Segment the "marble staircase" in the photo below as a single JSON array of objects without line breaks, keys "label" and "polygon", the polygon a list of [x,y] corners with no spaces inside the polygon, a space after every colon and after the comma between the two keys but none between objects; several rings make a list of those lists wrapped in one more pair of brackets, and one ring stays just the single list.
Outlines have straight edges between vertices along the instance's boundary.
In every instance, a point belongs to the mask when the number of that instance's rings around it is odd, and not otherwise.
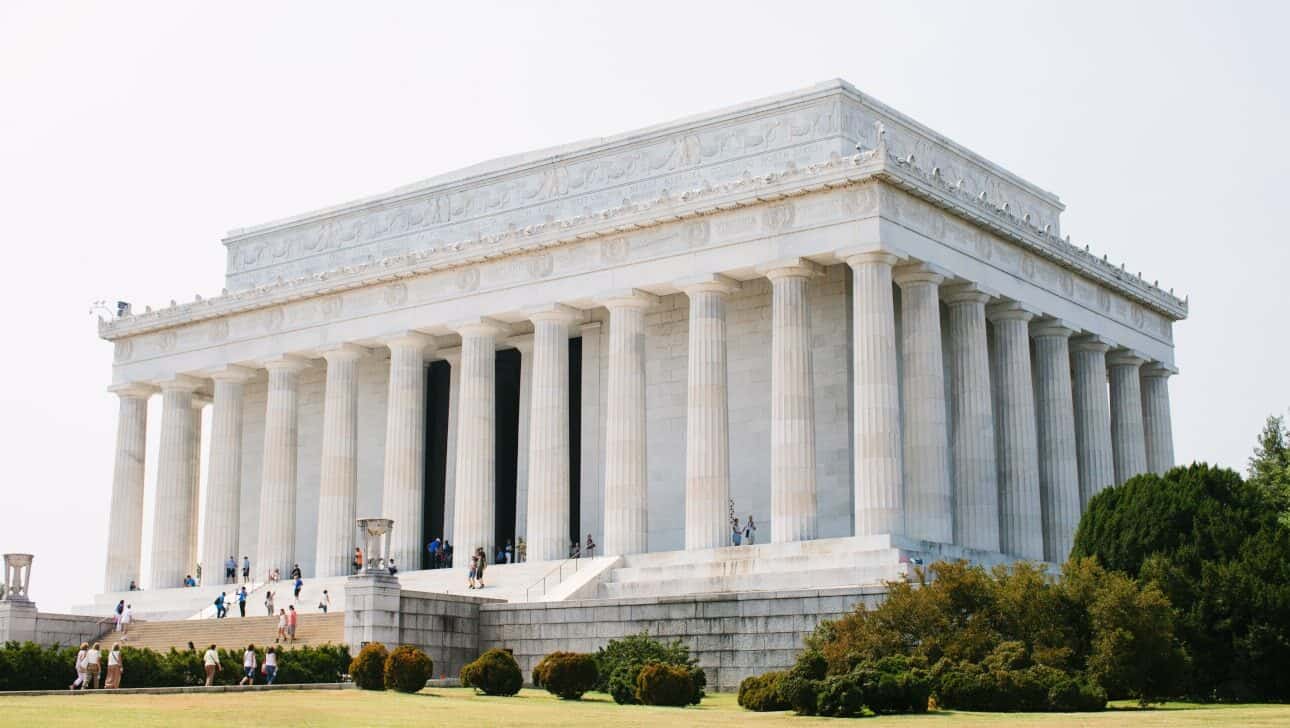
[{"label": "marble staircase", "polygon": [[[276,617],[258,616],[238,617],[236,611],[222,619],[143,621],[132,624],[122,645],[164,651],[174,648],[183,651],[190,640],[201,652],[213,643],[222,649],[240,649],[251,643],[261,647],[274,644],[278,622]],[[339,644],[344,643],[344,614],[334,612],[325,615],[302,613],[299,618],[295,642],[288,646],[315,646],[328,643]],[[105,650],[121,639],[120,633],[111,632],[99,639]]]}]

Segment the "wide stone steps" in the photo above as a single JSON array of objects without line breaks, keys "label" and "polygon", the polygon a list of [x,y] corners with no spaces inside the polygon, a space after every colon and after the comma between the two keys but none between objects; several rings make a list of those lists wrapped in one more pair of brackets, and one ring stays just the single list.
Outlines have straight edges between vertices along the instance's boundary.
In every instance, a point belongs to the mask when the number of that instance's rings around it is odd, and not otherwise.
[{"label": "wide stone steps", "polygon": [[[171,648],[185,649],[190,641],[202,651],[212,643],[223,649],[240,649],[251,643],[259,646],[272,645],[277,633],[278,618],[265,616],[240,618],[235,613],[223,619],[148,621],[132,623],[123,645],[134,647],[144,647],[163,652]],[[299,618],[295,642],[291,646],[315,646],[328,643],[339,644],[344,643],[344,613],[331,612],[327,614],[302,613]],[[101,639],[104,649],[120,639],[120,633],[109,633]]]},{"label": "wide stone steps", "polygon": [[668,579],[652,580],[610,581],[600,584],[598,596],[602,598],[630,598],[737,592],[782,591],[876,584],[897,577],[897,571],[904,571],[901,565],[869,568],[842,567],[785,572],[757,573],[723,576],[679,576]]},{"label": "wide stone steps", "polygon": [[[899,564],[899,555],[893,551],[844,554],[814,555],[799,555],[753,559],[715,560],[701,563],[629,566],[612,570],[609,580],[613,582],[654,581],[676,578],[680,573],[689,578],[700,578],[731,577],[776,574],[791,574],[841,569],[876,569]],[[648,565],[648,560],[633,560],[629,558],[627,564],[644,562]]]}]

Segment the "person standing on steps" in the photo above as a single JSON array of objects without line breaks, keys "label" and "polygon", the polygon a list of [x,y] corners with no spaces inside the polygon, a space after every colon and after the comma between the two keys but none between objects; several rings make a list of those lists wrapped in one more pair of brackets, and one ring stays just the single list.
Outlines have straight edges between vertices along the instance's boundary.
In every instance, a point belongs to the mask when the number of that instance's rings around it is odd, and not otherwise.
[{"label": "person standing on steps", "polygon": [[236,578],[237,562],[231,554],[225,561],[225,575],[226,583],[232,583]]},{"label": "person standing on steps", "polygon": [[302,576],[302,572],[300,567],[298,563],[296,563],[291,570],[290,574],[290,578],[294,580],[300,579]]},{"label": "person standing on steps", "polygon": [[239,681],[239,685],[254,685],[254,680],[255,672],[258,666],[257,655],[255,651],[255,646],[252,644],[246,648],[243,659],[244,677]]},{"label": "person standing on steps", "polygon": [[220,619],[225,617],[227,611],[226,604],[226,593],[222,592],[214,601],[214,605],[216,609],[216,618]]},{"label": "person standing on steps", "polygon": [[517,562],[522,563],[526,562],[527,545],[524,538],[520,537],[517,541],[516,548]]},{"label": "person standing on steps", "polygon": [[244,555],[242,563],[242,578],[244,583],[250,583],[251,563],[248,556]]},{"label": "person standing on steps", "polygon": [[285,642],[286,638],[287,620],[286,609],[280,609],[279,613],[277,629],[277,635],[275,638],[275,643],[279,643],[279,641]]},{"label": "person standing on steps", "polygon": [[123,670],[123,665],[119,643],[114,643],[107,657],[107,671],[104,685],[104,689],[119,689],[121,677]]},{"label": "person standing on steps", "polygon": [[355,547],[355,551],[353,559],[353,568],[355,573],[361,572],[363,567],[363,553],[360,547]]},{"label": "person standing on steps", "polygon": [[741,545],[742,539],[742,530],[740,527],[739,519],[734,518],[732,524],[731,543],[735,546]]},{"label": "person standing on steps", "polygon": [[246,617],[246,606],[248,594],[246,587],[242,586],[237,596],[239,610],[241,619]]},{"label": "person standing on steps", "polygon": [[125,604],[124,600],[120,600],[114,610],[114,630],[119,632],[121,629],[121,621],[123,616]]},{"label": "person standing on steps", "polygon": [[589,558],[594,558],[594,553],[596,546],[591,533],[588,533],[584,551],[588,559]]},{"label": "person standing on steps", "polygon": [[205,652],[203,656],[203,666],[205,674],[205,686],[209,687],[214,684],[215,676],[221,669],[220,659],[215,644],[211,644]]},{"label": "person standing on steps", "polygon": [[126,604],[121,616],[120,625],[120,630],[122,634],[122,641],[126,641],[128,638],[128,629],[133,619],[132,614],[132,604]]},{"label": "person standing on steps", "polygon": [[294,578],[294,600],[298,602],[303,585],[303,581],[297,569]]},{"label": "person standing on steps", "polygon": [[324,614],[326,614],[330,608],[331,602],[328,590],[324,589],[318,606],[319,610]]},{"label": "person standing on steps", "polygon": [[743,533],[744,539],[747,545],[755,545],[755,534],[757,527],[754,521],[753,515],[749,514],[747,518]]},{"label": "person standing on steps", "polygon": [[476,571],[477,589],[484,589],[484,574],[487,560],[487,556],[483,548],[479,547],[476,552],[478,559],[478,565]]},{"label": "person standing on steps", "polygon": [[472,555],[469,566],[468,577],[468,589],[476,589],[476,576],[478,572],[478,557]]},{"label": "person standing on steps", "polygon": [[287,636],[290,642],[294,643],[298,624],[299,613],[295,610],[294,606],[289,605],[287,616]]},{"label": "person standing on steps", "polygon": [[265,605],[267,612],[267,616],[273,617],[274,613],[274,592],[266,590]]}]

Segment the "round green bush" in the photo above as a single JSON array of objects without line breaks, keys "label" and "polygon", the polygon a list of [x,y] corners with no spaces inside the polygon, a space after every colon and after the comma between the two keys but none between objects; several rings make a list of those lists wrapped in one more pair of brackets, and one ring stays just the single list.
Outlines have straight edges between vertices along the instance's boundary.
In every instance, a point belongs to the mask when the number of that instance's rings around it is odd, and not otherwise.
[{"label": "round green bush", "polygon": [[349,672],[353,681],[360,689],[369,690],[385,690],[384,674],[388,651],[382,643],[374,642],[364,646],[350,664]]},{"label": "round green bush", "polygon": [[792,670],[788,675],[780,681],[779,691],[782,698],[794,712],[800,715],[816,715],[818,708],[818,694],[821,682],[793,674]]},{"label": "round green bush", "polygon": [[472,687],[486,695],[509,696],[517,694],[522,686],[522,672],[511,653],[495,648],[487,651],[474,661],[464,666],[459,675],[463,686]]},{"label": "round green bush", "polygon": [[833,717],[858,717],[864,712],[865,700],[861,676],[857,673],[828,677],[820,683],[817,711],[819,715]]},{"label": "round green bush", "polygon": [[586,692],[596,686],[598,677],[596,662],[592,655],[566,652],[556,652],[545,657],[534,670],[535,684],[539,684],[549,692],[567,700],[577,700]]},{"label": "round green bush", "polygon": [[636,697],[639,702],[646,705],[683,707],[691,703],[694,692],[694,679],[689,668],[685,666],[651,662],[642,666],[636,679]]},{"label": "round green bush", "polygon": [[774,671],[760,675],[747,677],[741,682],[738,693],[738,703],[742,708],[757,712],[790,710],[791,706],[780,693],[780,682],[789,674],[785,671]]},{"label": "round green bush", "polygon": [[425,687],[426,683],[433,675],[433,662],[421,649],[410,645],[403,645],[390,652],[384,664],[384,684],[386,688],[392,688],[403,693],[416,693]]}]

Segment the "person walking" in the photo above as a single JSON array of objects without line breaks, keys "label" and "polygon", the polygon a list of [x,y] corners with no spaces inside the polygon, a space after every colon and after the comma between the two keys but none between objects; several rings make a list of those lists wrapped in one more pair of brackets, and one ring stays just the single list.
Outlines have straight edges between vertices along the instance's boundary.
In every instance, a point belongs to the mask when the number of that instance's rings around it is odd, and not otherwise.
[{"label": "person walking", "polygon": [[126,604],[120,620],[120,630],[122,634],[122,641],[126,641],[128,638],[128,634],[129,626],[133,620],[131,604]]},{"label": "person walking", "polygon": [[298,572],[294,578],[294,600],[298,602],[303,585],[303,581]]},{"label": "person walking", "polygon": [[274,614],[274,592],[266,590],[265,605],[268,616],[272,617]]},{"label": "person walking", "polygon": [[253,685],[255,673],[258,666],[258,661],[254,644],[250,644],[244,652],[243,661],[244,677],[239,681],[238,685]]},{"label": "person walking", "polygon": [[226,583],[233,582],[236,578],[237,563],[234,556],[230,555],[226,560],[224,565],[225,569],[225,575]]},{"label": "person walking", "polygon": [[203,666],[205,674],[205,686],[209,687],[213,685],[217,673],[222,669],[218,652],[215,644],[211,644],[205,652],[203,656]]},{"label": "person walking", "polygon": [[272,685],[275,681],[277,670],[277,655],[275,646],[267,646],[263,669],[266,685]]},{"label": "person walking", "polygon": [[747,518],[743,533],[744,539],[747,545],[755,545],[755,534],[757,527],[754,521],[753,515],[749,514]]},{"label": "person walking", "polygon": [[330,608],[331,602],[328,590],[324,589],[318,606],[319,610],[323,613],[326,614]]},{"label": "person walking", "polygon": [[219,619],[224,618],[227,610],[225,605],[226,603],[226,593],[222,592],[214,601],[214,605],[216,609],[216,618]]},{"label": "person walking", "polygon": [[484,574],[486,566],[487,558],[485,551],[481,546],[477,550],[476,554],[478,558],[478,564],[476,572],[477,589],[484,589]]},{"label": "person walking", "polygon": [[591,533],[588,533],[584,551],[588,559],[589,558],[594,558],[594,553],[596,546]]},{"label": "person walking", "polygon": [[244,583],[250,583],[251,563],[248,556],[244,555],[242,563],[242,578]]},{"label": "person walking", "polygon": [[241,619],[246,617],[246,606],[248,594],[246,587],[242,586],[237,596],[239,610]]},{"label": "person walking", "polygon": [[89,689],[97,689],[99,685],[101,662],[100,644],[96,642],[90,648],[87,652],[84,662],[84,666],[86,674],[86,683]]},{"label": "person walking", "polygon": [[85,659],[89,649],[89,644],[83,641],[75,658],[74,666],[77,678],[69,687],[69,691],[79,689],[85,684],[86,680]]},{"label": "person walking", "polygon": [[353,559],[353,567],[355,573],[361,572],[363,567],[363,553],[360,547],[355,547],[355,551]]},{"label": "person walking", "polygon": [[118,602],[118,603],[114,609],[114,631],[121,632],[121,621],[123,616],[125,604],[123,599]]},{"label": "person walking", "polygon": [[277,635],[275,638],[275,643],[286,640],[287,618],[285,609],[280,609],[279,613],[277,629]]},{"label": "person walking", "polygon": [[294,580],[300,579],[302,576],[302,571],[298,563],[296,563],[291,570],[290,574],[290,578]]},{"label": "person walking", "polygon": [[294,643],[298,624],[299,614],[292,605],[289,605],[287,616],[287,637],[290,642]]},{"label": "person walking", "polygon": [[114,643],[107,657],[107,671],[104,685],[104,689],[119,689],[123,668],[122,658],[119,643]]},{"label": "person walking", "polygon": [[476,577],[478,569],[478,557],[472,555],[469,566],[468,577],[468,589],[476,589]]}]

